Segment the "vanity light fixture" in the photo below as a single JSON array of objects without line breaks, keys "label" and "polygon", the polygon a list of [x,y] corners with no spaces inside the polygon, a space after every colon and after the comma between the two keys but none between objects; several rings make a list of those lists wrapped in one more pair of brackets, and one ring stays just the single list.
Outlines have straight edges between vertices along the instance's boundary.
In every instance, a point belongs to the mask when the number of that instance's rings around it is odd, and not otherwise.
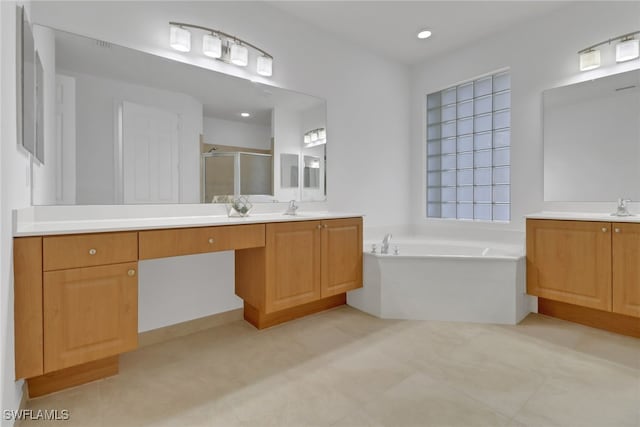
[{"label": "vanity light fixture", "polygon": [[324,144],[326,143],[326,128],[320,128],[305,132],[303,140],[305,145],[309,147]]},{"label": "vanity light fixture", "polygon": [[618,41],[616,45],[616,62],[622,62],[637,59],[640,55],[640,41],[634,37],[640,34],[640,30],[609,39],[588,47],[578,52],[580,59],[580,71],[587,71],[597,68],[601,65],[600,56],[600,51],[598,47]]},{"label": "vanity light fixture", "polygon": [[170,26],[170,45],[172,48],[181,52],[189,52],[191,48],[191,33],[187,30],[181,27],[175,26]]},{"label": "vanity light fixture", "polygon": [[269,77],[273,75],[273,56],[260,48],[237,37],[221,31],[197,25],[175,22],[169,22],[170,28],[170,47],[181,52],[189,52],[191,49],[191,33],[188,29],[193,29],[205,32],[202,39],[202,53],[207,56],[221,61],[243,67],[247,66],[249,62],[249,48],[257,52],[256,65],[256,70],[259,75]]},{"label": "vanity light fixture", "polygon": [[588,51],[580,53],[580,71],[586,71],[598,68],[601,64],[600,57],[600,50],[596,49],[593,49]]},{"label": "vanity light fixture", "polygon": [[640,40],[631,38],[622,41],[616,45],[616,62],[623,62],[635,59],[640,56]]}]

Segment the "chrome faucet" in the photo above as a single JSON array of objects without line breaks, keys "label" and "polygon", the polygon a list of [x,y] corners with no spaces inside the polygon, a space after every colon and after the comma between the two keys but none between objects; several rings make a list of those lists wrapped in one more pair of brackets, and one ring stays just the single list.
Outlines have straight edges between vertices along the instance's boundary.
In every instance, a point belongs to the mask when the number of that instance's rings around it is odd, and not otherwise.
[{"label": "chrome faucet", "polygon": [[618,204],[616,212],[612,215],[623,217],[632,215],[628,210],[627,203],[632,201],[629,199],[619,198],[618,200]]},{"label": "chrome faucet", "polygon": [[296,205],[296,201],[295,200],[291,200],[289,203],[288,207],[284,214],[287,215],[296,215],[296,211],[300,207]]},{"label": "chrome faucet", "polygon": [[383,254],[388,254],[389,252],[389,245],[392,238],[392,234],[391,233],[387,233],[389,234],[386,234],[382,241],[381,249],[380,253]]}]

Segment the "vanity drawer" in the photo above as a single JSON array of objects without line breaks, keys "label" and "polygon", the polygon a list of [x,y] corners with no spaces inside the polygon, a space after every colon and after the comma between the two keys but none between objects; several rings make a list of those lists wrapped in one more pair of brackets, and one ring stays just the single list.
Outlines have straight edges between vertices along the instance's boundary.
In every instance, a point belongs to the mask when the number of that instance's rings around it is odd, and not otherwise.
[{"label": "vanity drawer", "polygon": [[43,270],[48,271],[120,263],[132,261],[136,261],[138,257],[138,245],[137,232],[116,232],[112,233],[88,234],[43,237]]},{"label": "vanity drawer", "polygon": [[244,249],[265,246],[265,224],[249,224],[245,225],[206,227],[145,231],[139,232],[139,245],[140,249],[139,256],[140,260],[220,251]]}]

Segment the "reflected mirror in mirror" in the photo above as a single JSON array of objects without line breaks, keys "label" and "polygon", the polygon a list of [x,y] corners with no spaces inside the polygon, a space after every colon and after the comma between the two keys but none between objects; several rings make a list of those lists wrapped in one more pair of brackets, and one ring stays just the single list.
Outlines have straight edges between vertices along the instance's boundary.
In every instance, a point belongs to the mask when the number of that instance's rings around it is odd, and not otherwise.
[{"label": "reflected mirror in mirror", "polygon": [[[51,152],[59,153],[56,159],[47,159],[48,167],[58,168],[56,204],[130,204],[224,202],[237,195],[247,195],[252,202],[301,200],[301,181],[296,184],[281,177],[283,153],[301,157],[306,150],[304,136],[310,129],[326,128],[326,101],[316,97],[257,83],[127,48],[45,27],[39,26],[37,48],[50,48],[43,57],[44,80],[54,79],[56,83],[56,117],[43,119],[57,125],[45,127],[56,133],[44,138],[45,143],[57,144]],[[47,184],[33,179],[34,195],[48,188]],[[323,144],[312,147],[325,158],[326,138]],[[308,195],[315,200],[325,200],[325,192]]]},{"label": "reflected mirror in mirror", "polygon": [[640,200],[640,70],[635,70],[549,90],[543,93],[544,121],[544,201],[574,201],[583,202],[614,201],[621,197]]},{"label": "reflected mirror in mirror", "polygon": [[298,188],[299,184],[299,155],[295,154],[291,154],[283,153],[280,158],[281,166],[281,188]]}]

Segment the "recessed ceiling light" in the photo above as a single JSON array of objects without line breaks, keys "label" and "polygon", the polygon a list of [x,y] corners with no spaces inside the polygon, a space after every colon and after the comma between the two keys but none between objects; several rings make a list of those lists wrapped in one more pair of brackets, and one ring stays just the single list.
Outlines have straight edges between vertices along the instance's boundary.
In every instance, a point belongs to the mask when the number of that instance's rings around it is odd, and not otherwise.
[{"label": "recessed ceiling light", "polygon": [[421,30],[417,35],[418,38],[420,39],[424,39],[429,38],[432,34],[432,32],[428,30]]},{"label": "recessed ceiling light", "polygon": [[250,117],[250,113],[244,112],[240,114],[242,115],[241,116],[246,118],[249,117]]}]

